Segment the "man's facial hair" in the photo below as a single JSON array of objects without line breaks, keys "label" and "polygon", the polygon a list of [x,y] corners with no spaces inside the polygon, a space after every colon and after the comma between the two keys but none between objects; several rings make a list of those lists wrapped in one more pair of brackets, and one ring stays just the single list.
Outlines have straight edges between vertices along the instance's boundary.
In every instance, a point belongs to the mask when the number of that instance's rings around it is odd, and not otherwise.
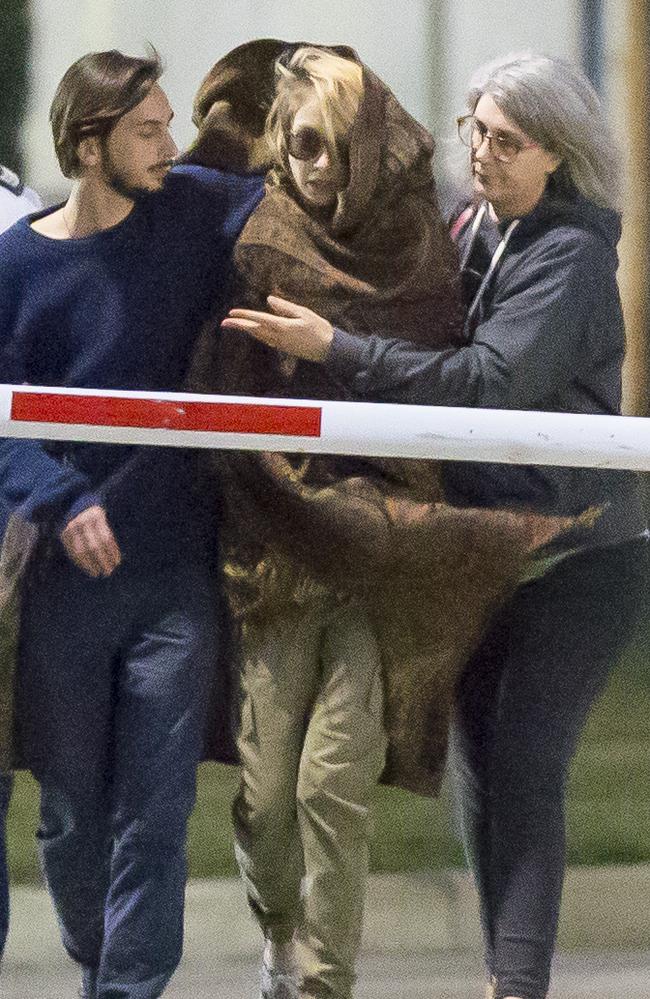
[{"label": "man's facial hair", "polygon": [[[103,166],[104,176],[107,184],[119,195],[135,202],[140,202],[146,200],[156,192],[149,189],[132,185],[127,182],[123,175],[114,165],[105,144],[102,149],[103,159]],[[166,181],[165,176],[162,182],[163,186]]]}]

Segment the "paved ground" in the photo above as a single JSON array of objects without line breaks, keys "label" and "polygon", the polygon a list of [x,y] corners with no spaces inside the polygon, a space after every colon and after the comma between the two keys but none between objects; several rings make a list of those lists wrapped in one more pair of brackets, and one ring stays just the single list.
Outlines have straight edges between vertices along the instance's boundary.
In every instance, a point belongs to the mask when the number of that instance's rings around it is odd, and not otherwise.
[{"label": "paved ground", "polygon": [[[478,999],[483,995],[478,955],[464,952],[446,952],[433,955],[406,954],[402,956],[365,954],[361,962],[357,999]],[[647,999],[650,994],[650,952],[643,954],[560,955],[551,999]],[[256,999],[257,967],[250,959],[221,958],[216,947],[212,954],[189,956],[164,996],[171,999]],[[10,962],[2,974],[1,991],[2,999],[72,999],[76,994],[77,976],[64,961],[48,967]]]},{"label": "paved ground", "polygon": [[[478,929],[475,918],[475,900],[467,880],[458,872],[439,872],[434,876],[381,875],[370,879],[365,944],[356,999],[480,999],[483,993]],[[576,912],[589,913],[601,929],[591,937],[591,950],[560,954],[550,999],[650,999],[650,950],[623,950],[622,940],[630,939],[626,924],[638,930],[631,947],[648,948],[650,941],[644,922],[648,909],[647,868],[616,869],[569,874],[569,906],[565,910],[564,939],[586,941],[584,923],[571,915],[571,898]],[[237,881],[192,882],[188,890],[185,960],[165,995],[171,999],[257,999],[258,933],[247,914]],[[77,971],[62,951],[47,894],[41,890],[24,888],[14,891],[11,931],[0,982],[1,999],[73,999],[76,995]],[[634,884],[640,892],[636,896],[629,886]]]}]

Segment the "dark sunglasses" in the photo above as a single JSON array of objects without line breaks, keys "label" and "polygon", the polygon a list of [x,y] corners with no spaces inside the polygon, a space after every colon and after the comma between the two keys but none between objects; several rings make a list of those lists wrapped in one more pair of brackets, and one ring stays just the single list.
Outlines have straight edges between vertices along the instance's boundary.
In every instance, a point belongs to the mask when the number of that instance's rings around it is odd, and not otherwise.
[{"label": "dark sunglasses", "polygon": [[[300,161],[318,160],[323,151],[330,148],[329,142],[323,134],[315,128],[306,126],[294,132],[287,133],[287,149],[290,156]],[[335,154],[340,155],[338,148]]]}]

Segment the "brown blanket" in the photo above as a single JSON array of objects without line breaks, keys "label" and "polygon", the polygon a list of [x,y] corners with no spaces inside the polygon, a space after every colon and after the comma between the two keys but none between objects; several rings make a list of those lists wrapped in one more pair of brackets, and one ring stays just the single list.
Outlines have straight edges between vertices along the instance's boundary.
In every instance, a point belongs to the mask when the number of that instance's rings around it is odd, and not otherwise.
[{"label": "brown blanket", "polygon": [[[227,496],[225,549],[232,604],[237,614],[271,618],[292,603],[308,600],[310,587],[329,586],[334,596],[363,602],[378,633],[385,677],[389,754],[385,780],[421,793],[437,793],[445,757],[449,721],[457,675],[480,639],[493,612],[512,592],[531,553],[569,523],[523,511],[492,511],[455,508],[444,501],[439,466],[432,462],[319,456],[231,453],[213,456]],[[290,180],[268,185],[265,197],[241,233],[235,252],[235,304],[259,308],[271,292],[311,307],[350,332],[405,338],[434,349],[459,342],[462,320],[455,252],[439,212],[432,171],[433,140],[406,112],[385,85],[363,66],[364,94],[349,139],[349,181],[329,219],[311,214],[294,194]],[[187,159],[207,165],[244,170],[269,166],[262,139],[263,120],[273,98],[273,61],[287,46],[283,42],[261,41],[241,46],[216,65],[202,85],[194,107],[199,136]],[[196,391],[297,398],[354,399],[353,386],[338,383],[319,366],[288,359],[241,335],[218,335],[212,327],[203,332],[190,385]],[[350,49],[336,52],[357,59]]]}]

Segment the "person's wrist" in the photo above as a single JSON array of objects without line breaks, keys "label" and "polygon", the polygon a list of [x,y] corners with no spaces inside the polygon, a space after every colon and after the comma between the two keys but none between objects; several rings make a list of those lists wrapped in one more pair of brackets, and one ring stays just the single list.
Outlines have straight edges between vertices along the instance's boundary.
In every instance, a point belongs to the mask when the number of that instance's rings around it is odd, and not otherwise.
[{"label": "person's wrist", "polygon": [[346,380],[353,380],[364,366],[363,354],[364,341],[356,335],[348,333],[338,327],[333,327],[333,333],[325,362],[328,369],[334,376]]},{"label": "person's wrist", "polygon": [[322,328],[319,332],[319,350],[317,359],[320,363],[326,361],[331,348],[334,337],[334,329],[330,322],[324,322]]},{"label": "person's wrist", "polygon": [[70,522],[87,509],[93,506],[102,505],[103,500],[99,492],[84,492],[73,501],[66,509],[64,513],[61,513],[54,523],[55,533],[60,536]]}]

